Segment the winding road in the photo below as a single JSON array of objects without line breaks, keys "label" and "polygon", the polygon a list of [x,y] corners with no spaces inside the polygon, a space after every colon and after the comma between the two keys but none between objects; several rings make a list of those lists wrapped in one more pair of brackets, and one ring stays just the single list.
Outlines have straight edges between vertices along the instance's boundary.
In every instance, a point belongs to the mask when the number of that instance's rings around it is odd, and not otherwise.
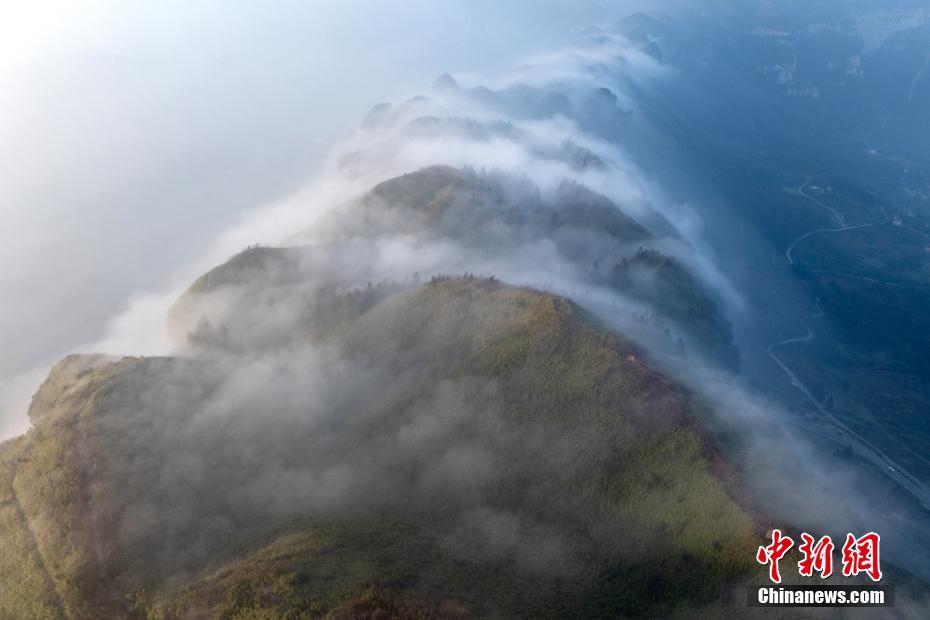
[{"label": "winding road", "polygon": [[813,331],[805,324],[807,331],[806,336],[787,339],[769,346],[767,352],[772,359],[787,375],[792,385],[798,388],[824,420],[836,433],[836,437],[830,437],[837,443],[844,447],[849,446],[853,452],[878,468],[887,476],[914,496],[926,510],[930,510],[930,490],[879,449],[867,442],[831,413],[816,399],[809,389],[785,363],[775,353],[776,348],[789,344],[810,341],[815,338]]},{"label": "winding road", "polygon": [[851,226],[847,225],[845,215],[836,209],[811,196],[804,191],[809,184],[812,178],[808,177],[796,190],[799,195],[829,212],[832,219],[836,226],[832,228],[825,228],[815,229],[801,235],[793,242],[789,246],[785,251],[785,255],[789,265],[793,265],[794,261],[791,255],[792,252],[799,243],[812,235],[820,233],[834,233],[857,229],[872,226],[872,223],[860,224]]},{"label": "winding road", "polygon": [[799,194],[803,197],[819,206],[829,212],[833,220],[838,227],[845,227],[846,225],[845,215],[835,208],[830,206],[811,196],[804,191],[806,187],[810,184],[811,178],[807,177],[802,185],[799,186],[797,190]]},{"label": "winding road", "polygon": [[844,226],[837,228],[833,228],[815,229],[804,234],[799,237],[789,246],[785,252],[786,259],[791,266],[794,262],[791,253],[800,242],[813,235],[819,233],[834,233],[857,229],[872,226],[871,222],[852,226]]},{"label": "winding road", "polygon": [[[835,437],[829,433],[825,434],[814,428],[807,429],[830,438],[844,447],[849,446],[854,453],[875,466],[887,477],[914,496],[925,510],[930,510],[930,489],[894,461],[889,456],[854,432],[848,426],[827,410],[795,373],[776,353],[776,349],[787,345],[812,341],[816,336],[806,320],[821,317],[824,312],[818,308],[818,313],[800,319],[807,333],[802,336],[790,338],[774,343],[767,348],[768,354],[787,376],[793,386],[797,388],[812,405],[824,424],[835,432]],[[810,182],[809,177],[797,190],[800,195],[829,211],[837,227],[812,230],[798,237],[788,248],[785,253],[789,265],[795,264],[790,253],[802,241],[817,233],[836,233],[871,226],[871,223],[848,226],[843,215],[834,208],[806,194],[804,190]]]}]

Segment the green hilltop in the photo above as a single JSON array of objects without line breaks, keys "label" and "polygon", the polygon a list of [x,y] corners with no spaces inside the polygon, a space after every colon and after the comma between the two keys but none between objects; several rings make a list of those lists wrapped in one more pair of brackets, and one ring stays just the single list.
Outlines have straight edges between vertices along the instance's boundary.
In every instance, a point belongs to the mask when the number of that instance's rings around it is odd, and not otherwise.
[{"label": "green hilltop", "polygon": [[[604,330],[565,298],[470,276],[334,294],[329,319],[309,323],[284,346],[259,356],[206,345],[190,358],[136,358],[68,357],[56,366],[32,403],[33,430],[1,448],[0,571],[7,586],[0,595],[0,616],[17,618],[147,617],[151,618],[558,617],[656,616],[696,610],[714,602],[752,571],[758,526],[732,498],[727,469],[694,420],[687,393],[650,368],[626,341]],[[310,370],[322,373],[326,381],[311,386]]]}]

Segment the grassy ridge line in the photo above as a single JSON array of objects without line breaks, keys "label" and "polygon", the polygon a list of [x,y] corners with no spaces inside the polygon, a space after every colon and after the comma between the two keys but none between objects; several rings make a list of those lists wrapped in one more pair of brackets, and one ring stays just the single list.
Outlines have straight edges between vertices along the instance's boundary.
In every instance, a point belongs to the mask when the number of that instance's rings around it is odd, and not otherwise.
[{"label": "grassy ridge line", "polygon": [[[121,548],[118,536],[108,542],[105,568],[128,593],[134,583],[150,590],[130,617],[286,618],[356,613],[361,608],[422,610],[471,609],[478,615],[498,613],[508,617],[598,617],[665,612],[680,606],[695,608],[718,595],[751,566],[754,527],[750,517],[730,500],[711,468],[706,446],[696,432],[685,392],[644,364],[626,341],[595,326],[585,312],[566,299],[481,278],[444,279],[388,297],[324,329],[325,335],[353,356],[392,362],[415,373],[418,385],[457,384],[479,414],[486,404],[501,410],[493,428],[520,432],[506,441],[492,432],[472,436],[506,466],[485,499],[489,507],[556,531],[570,549],[571,577],[556,580],[525,570],[520,561],[540,565],[536,546],[520,547],[517,558],[494,559],[442,546],[458,516],[426,505],[406,506],[404,514],[292,524],[270,523],[260,531],[236,531],[236,549],[215,548],[177,584],[150,573],[152,556],[136,543]],[[181,388],[176,359],[129,359],[102,367],[76,358],[63,362],[37,396],[32,418],[38,423],[27,438],[32,461],[21,464],[18,480],[25,512],[37,525],[38,543],[71,617],[116,617],[117,606],[101,614],[101,562],[94,556],[89,483],[96,489],[100,522],[118,529],[128,471],[124,459],[137,456],[133,447],[158,446],[161,435],[148,435],[147,414],[187,416],[163,409],[159,390]],[[359,439],[388,437],[428,392],[415,391],[358,429]],[[494,384],[493,398],[467,392],[476,380]],[[674,598],[658,607],[651,584],[664,584]],[[93,481],[86,479],[90,455],[94,461]],[[220,578],[202,576],[225,565]],[[87,431],[84,457],[80,449],[83,428]]]},{"label": "grassy ridge line", "polygon": [[[339,326],[348,346],[371,355],[429,344],[430,360],[452,373],[476,374],[500,380],[506,413],[533,429],[534,422],[621,427],[620,461],[601,460],[587,481],[570,476],[552,482],[559,493],[580,494],[600,506],[609,523],[626,525],[617,530],[617,544],[632,548],[642,561],[621,564],[600,575],[585,570],[588,579],[562,584],[553,600],[552,585],[528,586],[527,575],[506,566],[481,567],[461,563],[424,540],[431,523],[407,523],[388,528],[382,523],[318,524],[300,536],[288,537],[192,586],[166,607],[156,605],[153,617],[183,617],[193,609],[222,618],[255,617],[284,618],[296,599],[302,612],[339,610],[340,600],[373,585],[418,602],[443,595],[432,617],[451,595],[453,603],[483,613],[506,610],[506,617],[603,617],[619,609],[657,612],[642,586],[661,575],[693,575],[667,584],[674,604],[689,606],[719,595],[737,575],[745,575],[753,566],[756,525],[731,499],[713,469],[708,449],[688,416],[685,395],[639,360],[634,350],[620,337],[595,329],[584,312],[565,299],[481,279],[441,281],[392,297],[358,319]],[[664,403],[658,416],[636,411],[638,405]],[[548,604],[527,599],[527,591],[545,594]],[[430,575],[433,586],[423,591],[422,574]],[[480,577],[483,572],[495,576],[491,583]],[[378,556],[388,556],[392,562],[375,562]],[[316,541],[311,549],[299,541]]]},{"label": "grassy ridge line", "polygon": [[52,620],[66,617],[57,585],[49,573],[37,542],[35,533],[23,510],[14,487],[15,467],[22,457],[22,452],[25,442],[23,438],[17,438],[0,446],[0,531],[3,537],[3,543],[0,547],[0,582],[3,594],[0,598],[0,618],[33,618],[37,620]]},{"label": "grassy ridge line", "polygon": [[23,455],[13,481],[13,487],[26,518],[35,534],[36,547],[58,594],[58,598],[65,615],[72,618],[115,617],[111,612],[122,607],[110,590],[104,558],[95,554],[94,523],[96,517],[91,495],[94,478],[94,459],[83,446],[84,425],[94,409],[96,392],[119,367],[100,356],[69,356],[57,364],[34,398],[29,413],[35,425],[24,438]]}]

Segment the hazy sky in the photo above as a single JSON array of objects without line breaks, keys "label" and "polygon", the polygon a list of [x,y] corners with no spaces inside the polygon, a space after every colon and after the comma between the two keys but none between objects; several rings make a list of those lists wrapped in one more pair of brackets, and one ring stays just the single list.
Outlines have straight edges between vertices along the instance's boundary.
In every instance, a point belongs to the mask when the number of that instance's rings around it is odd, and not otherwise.
[{"label": "hazy sky", "polygon": [[525,54],[557,46],[570,36],[572,27],[602,20],[605,10],[567,1],[508,3],[423,0],[388,2],[200,2],[123,3],[94,0],[87,2],[0,3],[0,301],[0,381],[96,338],[132,293],[154,289],[246,211],[284,196],[304,184],[332,141],[353,128],[372,104],[424,89],[443,71],[477,72],[509,66]]},{"label": "hazy sky", "polygon": [[[302,1],[252,2],[167,0],[146,3],[109,0],[0,2],[0,411],[10,390],[10,378],[26,370],[41,368],[79,345],[97,340],[132,295],[165,288],[218,235],[257,207],[276,202],[306,184],[334,141],[351,131],[374,103],[424,91],[439,73],[497,73],[535,53],[556,49],[570,38],[574,29],[616,19],[633,11],[657,6],[647,0],[522,0],[503,3],[492,0]],[[732,4],[732,0],[673,1],[690,8]]]}]

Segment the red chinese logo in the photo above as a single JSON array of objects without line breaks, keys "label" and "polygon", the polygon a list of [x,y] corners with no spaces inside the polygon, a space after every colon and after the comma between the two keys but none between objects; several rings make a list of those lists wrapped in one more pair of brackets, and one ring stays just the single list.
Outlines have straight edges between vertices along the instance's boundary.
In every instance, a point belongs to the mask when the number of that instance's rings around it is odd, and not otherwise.
[{"label": "red chinese logo", "polygon": [[[880,567],[880,535],[870,532],[858,538],[848,533],[841,551],[842,557],[842,575],[848,577],[866,574],[874,581],[880,581],[883,576]],[[835,546],[830,536],[824,536],[818,540],[808,533],[802,533],[798,550],[801,556],[798,566],[800,576],[811,577],[816,571],[822,579],[833,575],[833,554]],[[777,529],[773,529],[771,536],[772,540],[771,544],[759,547],[755,558],[760,564],[769,566],[769,576],[772,583],[782,583],[779,562],[794,545],[794,540]]]},{"label": "red chinese logo", "polygon": [[769,564],[769,573],[771,581],[775,583],[781,583],[781,578],[779,568],[779,561],[795,543],[790,537],[783,536],[779,529],[774,529],[772,533],[772,543],[766,547],[759,546],[757,553],[756,558],[759,563],[764,565]]},{"label": "red chinese logo", "polygon": [[798,548],[803,556],[798,563],[800,575],[810,577],[816,570],[822,578],[828,578],[833,572],[833,555],[834,545],[830,536],[824,536],[814,544],[814,537],[807,533],[802,533],[801,537],[803,542]]},{"label": "red chinese logo", "polygon": [[874,581],[879,581],[882,577],[879,555],[880,536],[872,531],[857,539],[852,533],[848,534],[842,550],[842,574],[847,577],[865,573]]}]

